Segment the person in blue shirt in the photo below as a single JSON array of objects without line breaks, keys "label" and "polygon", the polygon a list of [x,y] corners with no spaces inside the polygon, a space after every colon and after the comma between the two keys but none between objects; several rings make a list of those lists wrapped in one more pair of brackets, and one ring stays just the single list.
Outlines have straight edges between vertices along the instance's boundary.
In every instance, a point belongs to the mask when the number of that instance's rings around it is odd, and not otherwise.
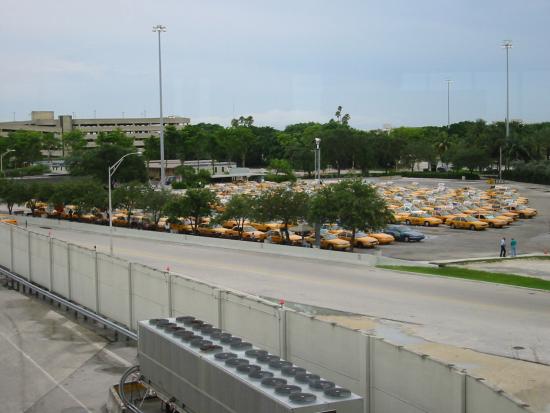
[{"label": "person in blue shirt", "polygon": [[512,237],[510,245],[511,247],[511,256],[514,257],[517,255],[517,241],[513,238]]}]

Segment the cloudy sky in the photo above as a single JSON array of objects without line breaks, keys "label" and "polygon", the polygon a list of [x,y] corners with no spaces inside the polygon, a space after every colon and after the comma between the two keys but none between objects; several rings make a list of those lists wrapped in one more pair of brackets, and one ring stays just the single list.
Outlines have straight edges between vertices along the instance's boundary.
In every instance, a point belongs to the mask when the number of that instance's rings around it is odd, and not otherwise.
[{"label": "cloudy sky", "polygon": [[503,39],[513,39],[514,47],[511,51],[511,117],[529,122],[550,120],[550,0],[344,0],[339,2],[324,0],[232,0],[94,0],[0,0],[0,51],[0,120],[27,119],[31,110],[53,110],[58,114],[74,114],[78,117],[97,117],[142,116],[158,116],[157,38],[150,27],[161,22],[169,29],[162,37],[165,114],[190,116],[193,123],[205,121],[227,124],[233,116],[252,114],[259,125],[270,124],[280,128],[299,121],[327,121],[339,104],[351,115],[352,126],[367,129],[405,125],[445,124],[447,120],[447,77],[454,80],[451,89],[451,121],[482,118],[492,121],[505,118],[505,52],[500,46]]}]

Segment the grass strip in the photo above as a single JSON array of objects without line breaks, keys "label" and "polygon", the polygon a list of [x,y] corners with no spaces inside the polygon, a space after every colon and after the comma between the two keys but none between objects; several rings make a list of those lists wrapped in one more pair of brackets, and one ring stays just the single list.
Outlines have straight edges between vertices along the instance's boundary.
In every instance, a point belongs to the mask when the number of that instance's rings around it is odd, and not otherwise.
[{"label": "grass strip", "polygon": [[380,268],[398,271],[421,273],[421,274],[434,275],[482,281],[500,284],[512,285],[521,287],[532,288],[550,291],[550,281],[534,277],[524,276],[513,274],[492,272],[461,268],[449,266],[447,267],[433,267],[411,266],[378,265],[377,267]]}]

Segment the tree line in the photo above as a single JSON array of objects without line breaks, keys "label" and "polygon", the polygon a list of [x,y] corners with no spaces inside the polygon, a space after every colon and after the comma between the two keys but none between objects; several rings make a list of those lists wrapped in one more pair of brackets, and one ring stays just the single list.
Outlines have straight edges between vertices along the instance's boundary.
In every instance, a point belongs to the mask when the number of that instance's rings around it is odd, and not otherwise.
[{"label": "tree line", "polygon": [[[248,220],[263,222],[279,221],[283,224],[282,230],[286,235],[286,242],[290,243],[289,227],[299,222],[305,221],[316,224],[318,233],[320,224],[336,222],[352,231],[352,249],[354,244],[356,231],[376,231],[382,229],[392,217],[384,200],[377,192],[375,187],[354,179],[323,187],[315,193],[311,194],[295,190],[291,185],[281,186],[264,192],[257,196],[242,194],[234,195],[225,205],[221,205],[213,192],[205,188],[194,188],[186,190],[185,194],[178,195],[166,190],[161,190],[139,182],[122,183],[114,189],[112,195],[113,207],[126,211],[127,223],[138,209],[147,213],[152,224],[157,225],[161,217],[169,217],[169,223],[180,223],[182,218],[191,219],[195,233],[198,226],[205,217],[219,223],[230,220],[236,222],[241,237],[244,223]],[[33,215],[43,202],[60,211],[70,207],[75,216],[87,213],[108,212],[107,187],[92,179],[71,180],[55,184],[44,182],[34,182],[28,183],[18,180],[0,179],[0,201],[6,204],[11,215],[14,205],[25,205]]]},{"label": "tree line", "polygon": [[[547,162],[550,158],[550,122],[529,124],[510,122],[510,137],[506,139],[504,122],[488,123],[483,120],[458,122],[446,127],[401,127],[390,130],[361,130],[349,126],[351,116],[338,107],[334,117],[325,123],[308,122],[289,125],[281,131],[269,126],[258,127],[251,116],[234,119],[229,127],[213,124],[202,123],[178,129],[170,124],[165,130],[165,158],[184,160],[208,159],[235,162],[240,166],[269,167],[273,170],[284,170],[292,181],[292,170],[303,171],[311,177],[314,169],[314,138],[321,138],[321,168],[335,168],[339,176],[343,169],[359,169],[365,174],[371,170],[394,171],[400,169],[413,169],[416,162],[427,162],[432,172],[440,162],[457,170],[481,171],[494,170],[498,163],[500,151],[502,147],[504,170],[512,169],[515,162]],[[40,152],[63,148],[71,174],[106,179],[107,168],[123,155],[135,150],[132,139],[119,130],[99,133],[94,148],[87,148],[83,132],[77,130],[64,134],[62,142],[51,135],[38,132],[17,131],[0,140],[0,152],[10,149],[14,151],[8,158],[8,166],[21,167],[43,158]],[[146,162],[160,159],[159,137],[154,136],[144,139],[143,159],[132,157],[126,159],[118,177],[121,182],[147,179]]]}]

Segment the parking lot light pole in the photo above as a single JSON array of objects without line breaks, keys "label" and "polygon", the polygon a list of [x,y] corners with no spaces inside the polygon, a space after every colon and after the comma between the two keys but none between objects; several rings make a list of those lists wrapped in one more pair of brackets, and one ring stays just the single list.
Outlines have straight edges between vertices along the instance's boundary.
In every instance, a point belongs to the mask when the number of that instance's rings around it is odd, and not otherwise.
[{"label": "parking lot light pole", "polygon": [[319,184],[321,183],[320,168],[321,163],[320,162],[320,145],[321,139],[319,138],[315,138],[316,152],[316,166],[315,164],[317,183]]},{"label": "parking lot light pole", "polygon": [[113,247],[112,224],[112,192],[111,188],[112,184],[112,175],[114,174],[125,158],[131,155],[141,155],[141,152],[132,152],[134,153],[129,153],[123,156],[116,162],[111,166],[108,167],[108,206],[109,210],[108,211],[109,227],[110,249],[110,255],[113,256]]},{"label": "parking lot light pole", "polygon": [[161,52],[161,33],[166,31],[166,26],[160,25],[153,26],[152,32],[158,32],[158,59],[159,81],[159,112],[160,134],[160,160],[161,164],[160,175],[160,187],[163,188],[165,184],[165,169],[164,136],[163,113],[162,81],[162,75]]},{"label": "parking lot light pole", "polygon": [[447,119],[447,127],[448,131],[450,127],[450,86],[452,82],[453,84],[453,80],[449,79],[446,80],[447,84]]},{"label": "parking lot light pole", "polygon": [[[509,51],[512,47],[512,40],[503,40],[502,46],[506,51],[506,108],[505,131],[506,142],[509,137]],[[499,181],[503,182],[502,181],[502,143],[499,148]]]},{"label": "parking lot light pole", "polygon": [[3,172],[3,157],[9,153],[16,151],[12,149],[8,150],[0,155],[0,172]]}]

